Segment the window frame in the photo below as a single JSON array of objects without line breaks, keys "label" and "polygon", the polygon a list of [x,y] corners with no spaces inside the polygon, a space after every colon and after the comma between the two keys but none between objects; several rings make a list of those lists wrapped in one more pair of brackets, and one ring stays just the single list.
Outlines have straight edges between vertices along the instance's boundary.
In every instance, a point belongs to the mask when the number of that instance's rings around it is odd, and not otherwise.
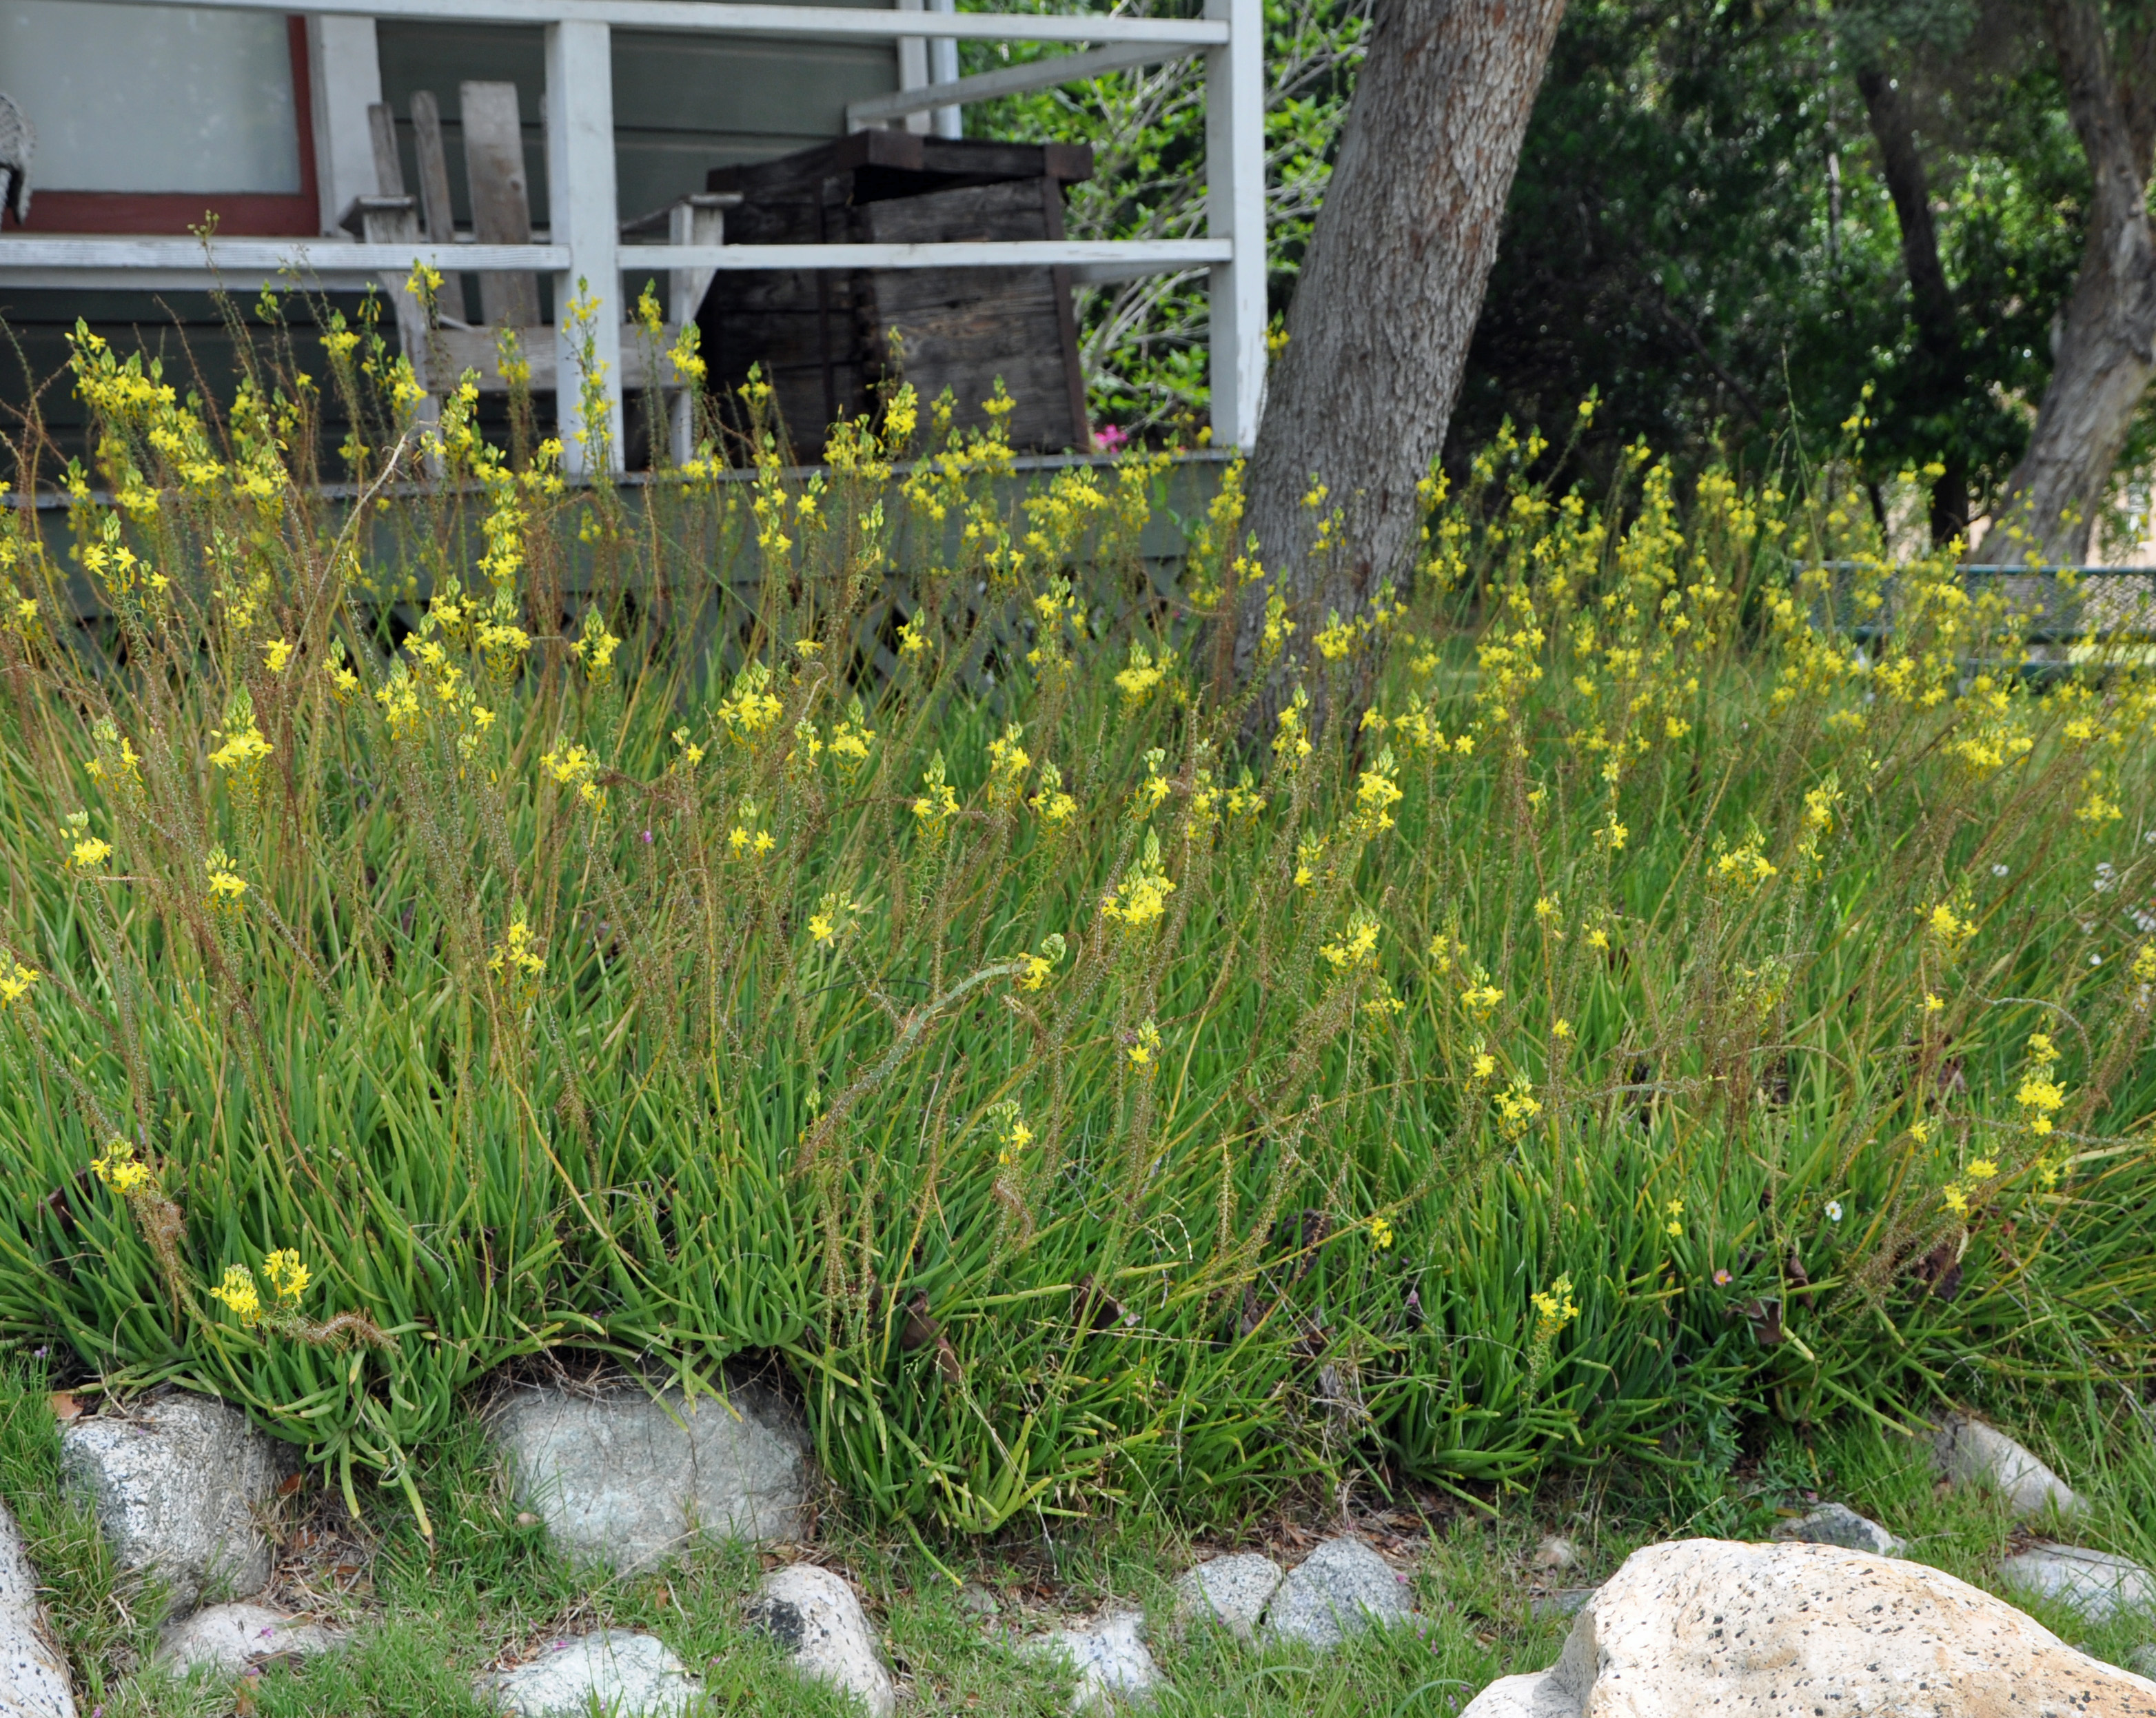
[{"label": "window frame", "polygon": [[287,17],[299,163],[299,188],[295,193],[204,192],[160,193],[38,189],[33,165],[31,212],[21,231],[43,234],[181,234],[191,232],[213,215],[218,234],[228,236],[315,236],[321,224],[312,111],[312,80],[305,17],[295,14]]}]

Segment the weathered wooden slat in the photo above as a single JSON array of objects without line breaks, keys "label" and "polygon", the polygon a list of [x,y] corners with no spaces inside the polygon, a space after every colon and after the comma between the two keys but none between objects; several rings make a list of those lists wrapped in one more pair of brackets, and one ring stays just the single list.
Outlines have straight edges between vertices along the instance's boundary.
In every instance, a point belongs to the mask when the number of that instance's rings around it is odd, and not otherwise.
[{"label": "weathered wooden slat", "polygon": [[[476,373],[475,381],[482,393],[508,393],[509,383],[501,373],[496,327],[442,327],[429,332],[420,342],[426,354],[423,383],[439,391],[454,388],[467,369]],[[558,374],[554,330],[549,326],[523,326],[517,329],[521,354],[530,368],[528,385],[533,392],[552,392],[557,386]],[[623,388],[634,392],[649,386],[652,373],[646,340],[636,332],[625,330],[622,343]],[[668,353],[679,329],[669,327],[658,353],[659,386],[673,387],[675,379]]]},{"label": "weathered wooden slat", "polygon": [[449,177],[438,100],[433,91],[424,90],[413,93],[410,108],[414,136],[421,214],[427,237],[435,244],[451,244],[455,239]]},{"label": "weathered wooden slat", "polygon": [[378,195],[398,198],[406,195],[393,110],[385,102],[369,105],[368,119]]},{"label": "weathered wooden slat", "polygon": [[[459,85],[459,100],[475,239],[483,243],[525,243],[531,239],[531,224],[518,93],[515,83],[469,81]],[[482,321],[491,326],[530,327],[540,322],[536,278],[530,275],[494,275],[481,279]]]}]

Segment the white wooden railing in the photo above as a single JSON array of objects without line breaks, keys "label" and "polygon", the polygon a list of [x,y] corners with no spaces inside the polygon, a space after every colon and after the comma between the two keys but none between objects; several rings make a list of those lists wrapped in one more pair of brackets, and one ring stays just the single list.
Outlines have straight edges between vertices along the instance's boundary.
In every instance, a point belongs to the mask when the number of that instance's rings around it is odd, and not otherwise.
[{"label": "white wooden railing", "polygon": [[[1255,437],[1266,360],[1261,0],[1204,0],[1204,17],[1188,20],[734,3],[732,0],[307,0],[308,14],[544,25],[546,45],[545,124],[552,221],[547,244],[382,245],[311,240],[0,235],[0,285],[180,290],[218,284],[245,292],[295,273],[329,290],[355,289],[423,261],[444,273],[542,272],[552,275],[557,307],[583,284],[601,306],[593,328],[613,423],[603,445],[619,450],[624,271],[636,281],[676,270],[1067,266],[1075,279],[1101,280],[1202,268],[1209,270],[1211,409],[1215,444],[1248,447]],[[816,39],[1034,41],[1075,44],[1077,52],[972,78],[952,78],[853,106],[848,119],[856,127],[1156,59],[1202,54],[1207,104],[1207,236],[1184,241],[996,241],[909,244],[696,245],[623,243],[616,196],[611,33],[617,28]],[[580,392],[566,385],[557,391],[562,436],[572,467],[583,465]],[[293,0],[183,0],[187,5],[290,14]],[[577,373],[578,336],[557,317],[557,373]]]}]

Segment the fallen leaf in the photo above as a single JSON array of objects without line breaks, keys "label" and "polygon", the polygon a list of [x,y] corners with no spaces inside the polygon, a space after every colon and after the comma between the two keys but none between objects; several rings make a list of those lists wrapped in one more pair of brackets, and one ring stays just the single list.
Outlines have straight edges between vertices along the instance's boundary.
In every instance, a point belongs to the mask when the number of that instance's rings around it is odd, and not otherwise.
[{"label": "fallen leaf", "polygon": [[50,1393],[49,1402],[56,1420],[64,1424],[70,1422],[81,1417],[84,1411],[80,1403],[73,1391],[61,1391]]}]

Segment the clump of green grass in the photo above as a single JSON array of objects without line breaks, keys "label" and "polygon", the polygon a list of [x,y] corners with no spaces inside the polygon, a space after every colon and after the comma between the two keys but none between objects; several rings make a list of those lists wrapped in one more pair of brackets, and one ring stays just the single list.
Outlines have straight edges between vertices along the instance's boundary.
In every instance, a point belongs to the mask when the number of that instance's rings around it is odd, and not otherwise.
[{"label": "clump of green grass", "polygon": [[[2148,1374],[2148,680],[2128,642],[2098,641],[2042,683],[2023,674],[2026,607],[1969,593],[1943,562],[1890,567],[1826,481],[1799,500],[1713,477],[1685,503],[1645,456],[1599,510],[1528,481],[1532,450],[1501,443],[1462,496],[1433,496],[1430,545],[1409,587],[1353,615],[1296,613],[1245,552],[1230,467],[1168,592],[1139,555],[1172,471],[1151,455],[1019,481],[999,440],[958,436],[901,390],[803,476],[764,438],[737,481],[710,457],[630,493],[565,484],[549,447],[489,445],[461,396],[431,430],[394,416],[396,362],[341,330],[317,358],[274,353],[222,416],[84,337],[77,361],[111,502],[3,517],[0,975],[0,1332],[59,1345],[116,1387],[173,1380],[238,1401],[356,1497],[372,1478],[439,1533],[413,1474],[465,1389],[513,1357],[577,1346],[706,1384],[737,1353],[776,1356],[798,1385],[825,1468],[871,1519],[973,1535],[1126,1503],[1203,1520],[1369,1465],[1484,1497],[1558,1462],[1727,1471],[1748,1423],[1863,1417],[1897,1436],[1943,1398],[2136,1385]],[[316,383],[346,395],[357,510],[313,487]],[[1237,682],[1223,615],[1262,614],[1255,671]]]}]

